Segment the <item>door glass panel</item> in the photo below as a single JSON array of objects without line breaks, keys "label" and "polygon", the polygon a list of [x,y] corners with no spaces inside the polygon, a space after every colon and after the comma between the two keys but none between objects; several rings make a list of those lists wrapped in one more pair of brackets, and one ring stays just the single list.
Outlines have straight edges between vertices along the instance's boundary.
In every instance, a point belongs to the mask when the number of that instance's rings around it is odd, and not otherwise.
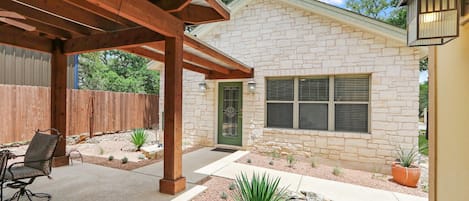
[{"label": "door glass panel", "polygon": [[232,86],[228,87],[224,87],[223,90],[223,130],[222,135],[225,137],[237,137],[238,135],[238,115],[240,108],[239,109],[240,103],[239,104],[240,90],[241,92],[240,87]]}]

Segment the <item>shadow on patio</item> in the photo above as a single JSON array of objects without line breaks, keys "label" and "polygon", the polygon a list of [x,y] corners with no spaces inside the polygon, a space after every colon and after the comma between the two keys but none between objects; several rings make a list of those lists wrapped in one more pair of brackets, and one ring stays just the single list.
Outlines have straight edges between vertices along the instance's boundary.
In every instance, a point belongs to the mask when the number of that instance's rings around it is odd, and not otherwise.
[{"label": "shadow on patio", "polygon": [[[207,177],[208,175],[194,173],[194,171],[217,160],[229,155],[229,153],[210,151],[214,148],[204,148],[183,155],[183,173],[187,178],[187,186],[186,190],[173,196],[164,194],[158,192],[159,186],[159,181],[162,177],[163,173],[163,161],[137,169],[133,171],[128,171],[84,163],[73,163],[76,165],[54,168],[51,175],[53,179],[50,180],[45,177],[38,178],[32,185],[27,187],[34,192],[45,192],[52,195],[52,200],[81,201],[85,200],[116,201],[140,200],[138,201],[155,200],[162,201],[171,200],[181,194],[193,188],[199,182]],[[15,191],[7,188],[5,192],[4,198],[9,198]]]}]

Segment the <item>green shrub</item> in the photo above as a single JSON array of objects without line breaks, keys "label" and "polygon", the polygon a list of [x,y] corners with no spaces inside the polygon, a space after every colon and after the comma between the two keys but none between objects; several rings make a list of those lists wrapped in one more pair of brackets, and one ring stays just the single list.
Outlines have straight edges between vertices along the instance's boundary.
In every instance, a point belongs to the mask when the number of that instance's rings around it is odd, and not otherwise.
[{"label": "green shrub", "polygon": [[110,161],[114,160],[114,156],[110,155],[108,158],[109,162]]},{"label": "green shrub", "polygon": [[274,165],[274,161],[272,159],[269,163],[269,165],[273,166]]},{"label": "green shrub", "polygon": [[125,157],[121,159],[121,163],[124,164],[126,164],[128,162],[128,158],[126,157]]},{"label": "green shrub", "polygon": [[131,141],[135,146],[137,149],[137,151],[140,151],[140,149],[145,143],[147,141],[148,135],[146,134],[144,129],[135,129],[133,132],[132,136],[131,134]]},{"label": "green shrub", "polygon": [[291,154],[287,156],[287,162],[290,168],[292,168],[294,163],[295,163],[295,159],[296,160],[292,154]]},{"label": "green shrub", "polygon": [[341,168],[339,167],[334,167],[333,172],[332,170],[332,174],[336,176],[340,176],[343,175],[343,172]]},{"label": "green shrub", "polygon": [[398,156],[399,161],[401,166],[406,167],[411,167],[412,165],[416,160],[416,158],[418,154],[417,150],[414,147],[408,151],[404,150],[402,147],[399,147]]},{"label": "green shrub", "polygon": [[226,193],[224,192],[222,192],[220,196],[221,199],[226,200],[227,200],[228,197]]},{"label": "green shrub", "polygon": [[252,161],[249,157],[247,160],[247,164],[248,162],[249,164],[253,162]]},{"label": "green shrub", "polygon": [[287,192],[285,188],[279,188],[280,178],[271,179],[265,172],[262,176],[254,173],[250,181],[244,172],[236,177],[236,188],[232,196],[235,201],[276,201],[285,200]]},{"label": "green shrub", "polygon": [[419,152],[424,155],[427,156],[428,156],[428,140],[426,138],[425,134],[421,135],[419,135]]},{"label": "green shrub", "polygon": [[229,190],[235,190],[236,186],[236,184],[235,183],[231,183],[229,186]]},{"label": "green shrub", "polygon": [[317,164],[316,160],[313,159],[311,162],[311,167],[313,168],[317,168],[318,164]]},{"label": "green shrub", "polygon": [[280,158],[280,154],[276,151],[274,150],[272,153],[272,160],[274,160]]}]

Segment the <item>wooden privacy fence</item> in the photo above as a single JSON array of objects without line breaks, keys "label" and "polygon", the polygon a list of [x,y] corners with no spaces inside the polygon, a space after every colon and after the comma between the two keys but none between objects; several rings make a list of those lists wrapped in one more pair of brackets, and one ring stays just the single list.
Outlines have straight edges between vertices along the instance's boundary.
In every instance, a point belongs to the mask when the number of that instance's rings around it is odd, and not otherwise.
[{"label": "wooden privacy fence", "polygon": [[[73,90],[69,89],[67,92],[67,101],[68,135],[70,135],[93,132],[112,132],[132,129],[137,128],[148,128],[157,126],[158,122],[158,96],[153,95],[84,90]],[[0,85],[0,143],[7,143],[21,141],[30,140],[36,129],[45,129],[50,127],[50,88],[46,87],[7,85]]]}]

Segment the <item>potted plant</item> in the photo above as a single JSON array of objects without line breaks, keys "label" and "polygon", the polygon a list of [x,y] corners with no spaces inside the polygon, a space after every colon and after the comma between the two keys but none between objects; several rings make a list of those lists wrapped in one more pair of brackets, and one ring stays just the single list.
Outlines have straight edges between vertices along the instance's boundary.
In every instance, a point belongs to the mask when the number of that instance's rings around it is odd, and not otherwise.
[{"label": "potted plant", "polygon": [[420,173],[421,171],[419,165],[415,164],[418,153],[416,149],[412,148],[411,150],[407,151],[400,147],[398,153],[398,159],[392,163],[392,172],[393,180],[399,184],[411,187],[417,187],[418,182],[420,177]]}]

